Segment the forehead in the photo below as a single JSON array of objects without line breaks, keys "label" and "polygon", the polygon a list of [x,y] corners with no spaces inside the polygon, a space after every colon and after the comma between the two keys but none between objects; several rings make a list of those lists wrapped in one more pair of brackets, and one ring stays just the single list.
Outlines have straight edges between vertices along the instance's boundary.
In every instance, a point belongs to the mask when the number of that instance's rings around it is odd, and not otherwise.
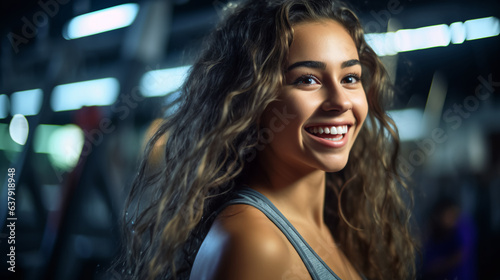
[{"label": "forehead", "polygon": [[343,61],[350,59],[358,59],[358,52],[356,46],[352,38],[345,28],[339,23],[333,20],[325,19],[326,20],[299,23],[293,26],[294,35],[289,54],[289,63],[302,60],[315,60],[328,62]]}]

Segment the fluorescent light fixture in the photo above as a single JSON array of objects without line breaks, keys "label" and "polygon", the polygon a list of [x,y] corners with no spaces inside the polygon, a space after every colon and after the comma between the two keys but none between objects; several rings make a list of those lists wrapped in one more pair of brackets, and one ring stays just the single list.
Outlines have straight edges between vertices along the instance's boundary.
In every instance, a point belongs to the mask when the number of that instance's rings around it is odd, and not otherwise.
[{"label": "fluorescent light fixture", "polygon": [[1,95],[0,96],[0,119],[6,118],[8,116],[9,104],[9,99],[7,95],[3,94]]},{"label": "fluorescent light fixture", "polygon": [[34,151],[37,153],[44,153],[49,155],[50,162],[55,166],[64,170],[70,170],[77,164],[84,144],[84,133],[81,128],[74,124],[62,125],[57,125],[41,124],[36,128],[34,136]]},{"label": "fluorescent light fixture", "polygon": [[393,119],[397,127],[399,132],[399,136],[401,141],[407,141],[418,140],[424,136],[424,132],[422,124],[423,118],[423,111],[420,109],[409,108],[411,109],[396,110],[388,111],[388,115]]},{"label": "fluorescent light fixture", "polygon": [[460,44],[464,42],[466,38],[466,32],[465,25],[461,22],[455,22],[450,25],[451,38],[451,42],[454,44]]},{"label": "fluorescent light fixture", "polygon": [[402,29],[395,32],[366,34],[365,39],[375,52],[380,56],[394,55],[400,52],[404,52],[431,48],[448,46],[450,42],[454,44],[460,44],[466,41],[496,36],[500,34],[500,20],[494,16],[484,18],[469,20],[464,23],[460,22],[456,22],[449,25],[444,24],[425,27],[414,29]]},{"label": "fluorescent light fixture", "polygon": [[140,88],[143,96],[147,97],[162,96],[177,90],[181,87],[183,83],[187,76],[189,70],[191,66],[187,65],[189,66],[184,66],[150,71],[145,73],[141,79],[140,84]]},{"label": "fluorescent light fixture", "polygon": [[60,127],[50,134],[48,143],[49,159],[54,165],[64,170],[70,170],[75,167],[78,162],[84,143],[84,133],[81,128],[73,124],[69,124]]},{"label": "fluorescent light fixture", "polygon": [[76,110],[81,108],[84,106],[105,106],[113,104],[116,100],[118,96],[120,87],[117,79],[113,78],[104,78],[102,79],[92,80],[74,83],[59,85],[54,88],[51,99],[51,106],[54,111],[59,111]]},{"label": "fluorescent light fixture", "polygon": [[474,40],[478,39],[491,37],[496,36],[500,34],[500,22],[498,18],[491,17],[484,18],[469,20],[464,23],[466,31],[466,36],[467,40]]},{"label": "fluorescent light fixture", "polygon": [[9,127],[9,133],[12,140],[17,143],[21,145],[25,144],[28,137],[29,129],[29,127],[27,119],[23,115],[17,114],[16,113],[11,120]]},{"label": "fluorescent light fixture", "polygon": [[68,40],[84,37],[101,33],[129,26],[133,23],[137,15],[139,8],[139,4],[129,3],[81,15],[74,18],[67,25],[63,33],[64,38]]},{"label": "fluorescent light fixture", "polygon": [[43,97],[43,91],[40,89],[33,89],[31,90],[22,91],[14,92],[11,96],[11,115],[20,114],[27,116],[33,115],[37,115],[41,109]]},{"label": "fluorescent light fixture", "polygon": [[368,45],[370,45],[377,55],[382,56],[393,55],[398,54],[393,43],[395,34],[393,31],[389,33],[377,33],[365,34],[365,39]]},{"label": "fluorescent light fixture", "polygon": [[403,52],[424,49],[442,46],[448,46],[450,42],[450,34],[448,26],[443,24],[415,29],[408,29],[398,30],[395,34],[394,42],[396,46],[396,50],[399,52]]}]

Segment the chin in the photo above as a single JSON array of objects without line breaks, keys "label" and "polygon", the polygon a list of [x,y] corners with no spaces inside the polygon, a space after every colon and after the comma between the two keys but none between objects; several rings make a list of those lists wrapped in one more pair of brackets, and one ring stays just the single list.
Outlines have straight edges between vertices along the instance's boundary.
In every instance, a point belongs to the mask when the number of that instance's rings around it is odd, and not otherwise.
[{"label": "chin", "polygon": [[326,172],[337,172],[343,170],[347,164],[348,160],[348,156],[341,156],[337,155],[337,156],[330,157],[326,159],[323,159],[319,160],[318,165],[319,163],[318,169],[322,170]]},{"label": "chin", "polygon": [[331,167],[327,168],[324,169],[325,172],[332,173],[338,172],[344,169],[346,165],[342,165],[342,166]]},{"label": "chin", "polygon": [[335,164],[324,164],[320,169],[326,172],[332,173],[333,172],[338,172],[344,169],[347,164],[347,160],[345,161],[339,162],[335,162]]}]

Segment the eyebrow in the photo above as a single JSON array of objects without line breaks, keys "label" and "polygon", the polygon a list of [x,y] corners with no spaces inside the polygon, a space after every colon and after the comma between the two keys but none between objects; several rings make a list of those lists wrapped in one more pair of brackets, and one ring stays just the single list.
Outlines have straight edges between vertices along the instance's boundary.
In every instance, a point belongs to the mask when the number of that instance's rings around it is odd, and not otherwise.
[{"label": "eyebrow", "polygon": [[305,67],[310,68],[323,70],[326,69],[326,64],[322,62],[318,61],[299,61],[289,66],[286,71],[290,71],[296,68],[301,67]]},{"label": "eyebrow", "polygon": [[357,59],[352,59],[350,60],[349,60],[342,62],[341,67],[342,69],[345,68],[351,67],[357,65],[361,65],[361,62]]},{"label": "eyebrow", "polygon": [[[322,70],[326,69],[326,63],[318,61],[300,61],[291,65],[287,68],[287,72],[299,67],[304,67]],[[348,60],[341,63],[341,69],[345,68],[350,67],[361,64],[359,60],[355,59],[350,59],[352,60]]]}]

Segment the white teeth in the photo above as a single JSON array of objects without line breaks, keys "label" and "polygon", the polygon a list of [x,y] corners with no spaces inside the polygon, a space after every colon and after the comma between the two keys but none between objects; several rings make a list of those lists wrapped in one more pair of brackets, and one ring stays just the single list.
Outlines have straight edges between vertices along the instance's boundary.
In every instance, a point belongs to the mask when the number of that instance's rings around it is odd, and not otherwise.
[{"label": "white teeth", "polygon": [[341,133],[338,137],[332,138],[324,138],[324,139],[332,141],[338,141],[342,139],[343,139],[344,135],[342,134]]},{"label": "white teeth", "polygon": [[314,127],[309,130],[311,132],[315,134],[329,134],[333,135],[344,134],[348,132],[348,126],[346,125],[342,125],[344,126],[340,126],[334,127],[336,126],[326,127]]}]

